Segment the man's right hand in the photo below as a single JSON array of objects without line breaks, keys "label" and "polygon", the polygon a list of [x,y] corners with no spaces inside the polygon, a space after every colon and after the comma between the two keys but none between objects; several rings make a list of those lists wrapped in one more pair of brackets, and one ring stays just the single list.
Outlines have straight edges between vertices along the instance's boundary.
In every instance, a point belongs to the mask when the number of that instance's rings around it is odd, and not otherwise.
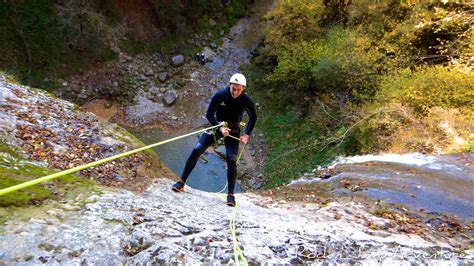
[{"label": "man's right hand", "polygon": [[229,136],[230,132],[230,129],[226,127],[220,127],[219,129],[223,136],[225,137]]}]

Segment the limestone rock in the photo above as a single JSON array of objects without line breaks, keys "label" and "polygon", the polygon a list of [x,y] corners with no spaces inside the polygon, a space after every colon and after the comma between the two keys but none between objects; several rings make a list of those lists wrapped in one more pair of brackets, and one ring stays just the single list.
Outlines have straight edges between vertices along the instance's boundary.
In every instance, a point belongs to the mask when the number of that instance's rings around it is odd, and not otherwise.
[{"label": "limestone rock", "polygon": [[[90,196],[84,209],[70,210],[63,217],[52,216],[42,220],[36,219],[10,221],[6,222],[0,235],[0,248],[3,252],[1,261],[7,265],[21,263],[36,264],[82,264],[124,264],[137,265],[158,263],[169,264],[227,264],[233,262],[232,246],[233,242],[229,227],[232,211],[217,194],[200,191],[187,187],[185,193],[178,195],[168,190],[174,181],[161,179],[145,192],[137,194],[124,190],[103,191],[98,195]],[[406,235],[398,233],[388,233],[383,237],[369,233],[358,217],[363,217],[373,224],[385,224],[384,219],[371,215],[362,204],[332,202],[323,208],[308,203],[304,207],[281,200],[278,204],[270,198],[249,193],[237,194],[238,212],[236,223],[237,238],[247,260],[257,264],[314,263],[317,257],[319,262],[340,263],[342,258],[348,261],[355,258],[362,264],[370,264],[381,258],[391,258],[390,265],[399,265],[407,262],[404,256],[393,256],[394,252],[413,255],[409,258],[413,263],[431,264],[445,260],[436,260],[421,254],[431,254],[442,247],[430,242],[417,235]],[[464,259],[455,256],[443,262],[471,264],[474,260],[470,255]],[[443,251],[455,254],[450,246],[444,244]],[[344,213],[343,219],[334,220],[334,213]],[[64,213],[61,208],[53,213]],[[360,251],[364,256],[356,257]]]},{"label": "limestone rock", "polygon": [[179,67],[183,65],[185,61],[183,55],[177,55],[173,57],[172,56],[171,62],[173,67]]},{"label": "limestone rock", "polygon": [[217,25],[217,23],[214,19],[210,18],[209,21],[209,25],[213,27]]},{"label": "limestone rock", "polygon": [[167,80],[168,74],[167,72],[161,72],[159,75],[159,79],[161,82],[165,82]]},{"label": "limestone rock", "polygon": [[148,76],[149,77],[154,75],[154,73],[153,69],[149,68],[148,67],[145,71],[145,76]]},{"label": "limestone rock", "polygon": [[171,106],[176,103],[177,99],[177,96],[175,92],[167,92],[163,97],[163,103],[167,106]]},{"label": "limestone rock", "polygon": [[160,92],[159,88],[158,88],[155,86],[151,86],[148,90],[151,94],[155,96],[159,94]]}]

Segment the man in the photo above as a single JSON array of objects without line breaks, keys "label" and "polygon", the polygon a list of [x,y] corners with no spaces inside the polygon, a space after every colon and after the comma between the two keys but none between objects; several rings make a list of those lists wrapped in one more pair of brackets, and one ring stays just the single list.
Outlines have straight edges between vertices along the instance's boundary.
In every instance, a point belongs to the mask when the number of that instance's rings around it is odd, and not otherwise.
[{"label": "man", "polygon": [[[214,94],[209,105],[206,116],[211,125],[218,125],[223,122],[227,122],[227,127],[221,126],[216,131],[203,133],[187,160],[180,180],[172,186],[172,190],[176,192],[183,192],[186,180],[198,161],[200,155],[212,144],[218,139],[225,137],[226,156],[227,168],[228,192],[226,205],[235,206],[234,190],[236,181],[237,171],[237,166],[236,164],[239,142],[246,144],[254,128],[257,118],[255,109],[255,105],[250,97],[244,92],[246,87],[246,79],[242,74],[238,73],[233,75],[229,81],[230,85]],[[240,129],[239,125],[242,119],[244,112],[247,112],[249,119],[244,134],[240,137]],[[230,135],[240,140],[229,137]]]}]

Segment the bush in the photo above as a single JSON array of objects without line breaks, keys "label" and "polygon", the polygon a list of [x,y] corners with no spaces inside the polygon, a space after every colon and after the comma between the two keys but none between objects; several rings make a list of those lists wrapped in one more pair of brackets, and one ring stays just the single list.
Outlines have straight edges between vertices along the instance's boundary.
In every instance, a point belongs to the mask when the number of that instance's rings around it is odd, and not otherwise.
[{"label": "bush", "polygon": [[266,42],[273,47],[290,44],[296,41],[307,40],[311,40],[321,35],[323,31],[318,24],[319,19],[321,19],[324,9],[320,1],[308,0],[295,1],[287,0],[278,1],[278,6],[265,17],[271,21],[271,26],[267,35]]},{"label": "bush", "polygon": [[[0,68],[16,74],[24,83],[45,89],[56,83],[45,81],[46,76],[50,80],[74,73],[93,62],[112,58],[114,54],[107,45],[104,35],[113,36],[104,32],[105,17],[81,6],[63,6],[52,1],[6,1],[0,5],[0,62]],[[75,4],[80,5],[81,1],[71,1],[63,5]]]},{"label": "bush", "polygon": [[46,69],[56,65],[60,60],[65,48],[61,41],[60,30],[60,26],[55,11],[53,2],[45,1],[8,1],[0,5],[0,31],[1,35],[0,42],[0,66],[4,68],[19,68],[22,70],[32,72],[42,68]]},{"label": "bush", "polygon": [[463,110],[473,110],[474,106],[474,76],[470,73],[469,69],[464,69],[460,67],[451,67],[435,66],[433,67],[423,67],[413,71],[407,69],[383,77],[380,84],[380,91],[377,97],[377,101],[383,102],[392,101],[400,103],[406,106],[413,107],[417,113],[425,113],[431,108],[436,107],[447,108],[457,108]]},{"label": "bush", "polygon": [[372,49],[370,40],[357,34],[341,28],[335,28],[330,30],[326,37],[313,41],[302,41],[286,48],[282,48],[277,51],[278,65],[269,77],[270,81],[286,84],[308,95],[314,95],[322,93],[338,94],[354,96],[361,100],[367,99],[373,95],[377,82],[377,75],[384,65],[380,61],[380,55],[376,50]]},{"label": "bush", "polygon": [[371,113],[378,113],[368,121],[358,126],[354,133],[355,144],[361,152],[371,152],[382,150],[393,152],[414,152],[441,153],[467,151],[472,150],[472,133],[474,129],[471,122],[474,110],[474,78],[468,69],[464,69],[459,66],[433,66],[420,68],[413,71],[407,69],[396,72],[392,75],[386,75],[381,79],[379,92],[372,103],[364,106],[360,111],[359,116],[366,116]]},{"label": "bush", "polygon": [[461,4],[449,5],[438,3],[429,4],[425,3],[414,6],[412,11],[406,19],[398,24],[394,29],[387,32],[384,38],[387,44],[393,48],[395,53],[401,58],[405,67],[409,65],[418,65],[424,62],[428,62],[432,64],[440,64],[448,62],[453,58],[461,58],[470,57],[469,52],[473,50],[469,48],[472,43],[472,21],[474,17],[466,8],[470,8],[468,4]]}]

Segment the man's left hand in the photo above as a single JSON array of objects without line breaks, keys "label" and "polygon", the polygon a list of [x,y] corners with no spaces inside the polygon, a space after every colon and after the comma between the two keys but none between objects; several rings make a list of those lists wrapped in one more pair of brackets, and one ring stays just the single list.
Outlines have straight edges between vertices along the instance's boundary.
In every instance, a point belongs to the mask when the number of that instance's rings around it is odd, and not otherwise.
[{"label": "man's left hand", "polygon": [[240,137],[240,142],[244,143],[245,144],[249,143],[248,142],[249,135],[245,134],[241,136]]}]

